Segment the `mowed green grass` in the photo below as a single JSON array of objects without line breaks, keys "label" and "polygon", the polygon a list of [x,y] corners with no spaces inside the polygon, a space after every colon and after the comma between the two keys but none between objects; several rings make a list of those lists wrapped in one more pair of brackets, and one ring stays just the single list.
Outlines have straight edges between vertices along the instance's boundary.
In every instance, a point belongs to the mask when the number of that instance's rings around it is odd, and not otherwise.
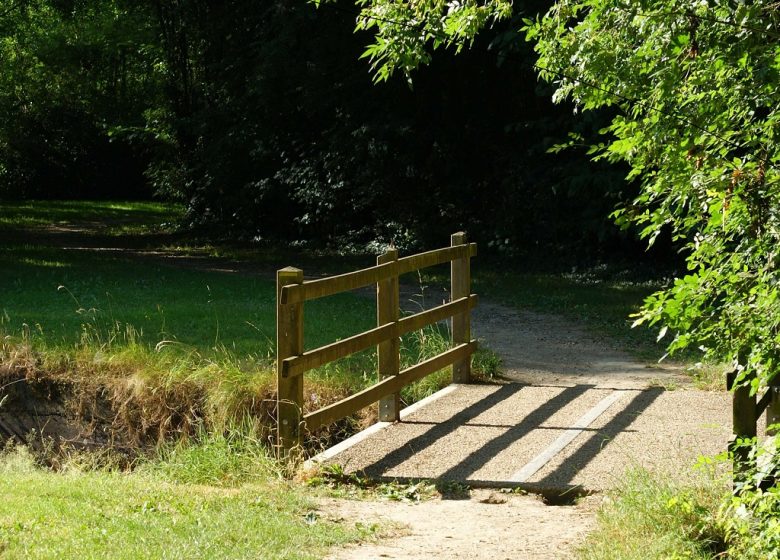
[{"label": "mowed green grass", "polygon": [[[0,246],[0,268],[3,278],[0,288],[0,308],[2,312],[2,327],[6,334],[19,336],[26,331],[50,347],[69,348],[80,342],[85,334],[92,334],[102,341],[113,332],[131,325],[147,345],[154,346],[163,340],[190,346],[207,357],[223,346],[235,354],[267,357],[273,354],[275,341],[275,285],[273,280],[255,275],[204,271],[115,256],[99,252],[71,250],[37,246]],[[306,346],[314,347],[374,326],[372,299],[348,294],[335,296],[306,304]]]},{"label": "mowed green grass", "polygon": [[[201,358],[215,360],[226,358],[268,366],[275,354],[275,285],[272,266],[262,275],[210,271],[122,255],[122,251],[81,250],[47,245],[25,245],[15,234],[0,242],[0,334],[14,340],[23,340],[44,351],[61,353],[87,347],[104,352],[123,349],[129,342],[152,351],[174,351],[181,355],[195,352]],[[122,224],[122,235],[133,237],[166,227],[166,221],[179,216],[182,209],[169,203],[56,201],[4,204],[0,205],[0,223],[15,233],[24,230],[92,222],[105,225],[89,231],[103,234],[115,224]],[[313,348],[374,327],[374,305],[371,299],[353,294],[344,294],[306,303],[305,347]]]},{"label": "mowed green grass", "polygon": [[[62,362],[72,357],[89,362],[111,363],[116,371],[126,360],[129,371],[140,368],[169,377],[181,368],[188,379],[196,369],[218,383],[217,377],[230,375],[249,391],[259,386],[258,375],[272,385],[275,338],[276,291],[274,280],[256,275],[203,271],[95,252],[35,246],[0,246],[0,334],[7,344],[27,345],[46,359]],[[315,348],[375,327],[375,304],[373,298],[347,292],[305,303],[304,348]],[[342,390],[356,391],[376,381],[375,351],[368,350],[307,373],[307,379]],[[404,336],[402,364],[406,367],[447,348],[448,333],[441,327],[431,327],[425,332]],[[419,400],[446,384],[446,372],[419,382],[403,392],[406,402]],[[491,355],[482,352],[479,360],[494,370],[497,363]]]},{"label": "mowed green grass", "polygon": [[[29,348],[46,367],[57,369],[110,369],[112,375],[141,373],[146,385],[163,386],[194,382],[213,398],[213,409],[229,409],[222,404],[250,400],[252,394],[267,393],[274,385],[275,327],[275,267],[259,255],[251,268],[260,272],[238,273],[206,270],[210,267],[176,266],[175,261],[125,255],[122,250],[81,249],[57,245],[57,236],[48,236],[42,244],[23,244],[25,227],[41,231],[57,223],[62,226],[89,222],[126,225],[125,241],[140,238],[177,212],[177,207],[150,203],[39,202],[2,206],[11,213],[4,222],[13,225],[5,239],[0,234],[0,335],[6,356],[19,347]],[[304,346],[309,350],[375,327],[375,302],[365,294],[345,293],[305,303]],[[376,380],[376,351],[368,350],[307,373],[307,391],[335,396],[365,388]],[[403,337],[402,366],[409,366],[448,347],[448,332],[441,326]],[[448,383],[446,370],[403,390],[403,399],[408,403],[421,399]],[[495,374],[496,358],[482,351],[478,361]],[[89,227],[85,233],[94,240],[105,227]],[[296,265],[295,254],[287,264]],[[338,258],[331,266],[340,269]]]},{"label": "mowed green grass", "polygon": [[101,223],[100,235],[135,235],[169,231],[173,230],[183,213],[183,206],[171,203],[140,201],[123,202],[107,201],[32,201],[10,202],[0,201],[0,231],[5,230],[32,229],[61,225]]},{"label": "mowed green grass", "polygon": [[153,470],[130,473],[71,469],[61,473],[41,470],[23,450],[0,455],[0,557],[7,559],[91,559],[134,560],[140,558],[176,559],[242,559],[246,558],[285,559],[321,558],[328,547],[364,538],[372,533],[372,527],[336,523],[323,518],[303,488],[274,477],[232,487],[178,482]]}]

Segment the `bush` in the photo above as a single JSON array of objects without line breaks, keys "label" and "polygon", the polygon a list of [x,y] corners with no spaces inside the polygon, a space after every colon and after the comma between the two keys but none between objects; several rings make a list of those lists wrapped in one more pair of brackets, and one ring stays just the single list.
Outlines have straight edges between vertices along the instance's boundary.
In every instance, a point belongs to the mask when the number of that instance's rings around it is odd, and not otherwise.
[{"label": "bush", "polygon": [[736,486],[734,495],[725,500],[718,514],[718,521],[724,532],[730,557],[748,560],[770,560],[780,558],[780,488],[777,483],[777,476],[780,465],[778,454],[780,443],[775,435],[759,443],[754,440],[745,441],[741,445],[750,445],[749,459],[755,465]]}]

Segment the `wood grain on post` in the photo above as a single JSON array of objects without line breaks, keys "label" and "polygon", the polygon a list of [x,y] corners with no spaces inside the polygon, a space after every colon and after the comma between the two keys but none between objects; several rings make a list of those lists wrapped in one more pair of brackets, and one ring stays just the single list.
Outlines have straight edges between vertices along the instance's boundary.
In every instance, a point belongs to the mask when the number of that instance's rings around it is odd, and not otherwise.
[{"label": "wood grain on post", "polygon": [[303,394],[303,376],[285,378],[282,374],[284,359],[303,354],[303,303],[281,304],[281,289],[286,285],[303,283],[303,271],[296,268],[288,267],[277,271],[277,419],[278,435],[277,444],[280,450],[280,456],[284,459],[291,458],[293,450],[301,446],[301,433],[300,424],[302,420]]},{"label": "wood grain on post", "polygon": [[[469,252],[462,258],[456,259],[451,262],[451,292],[450,297],[452,301],[469,296],[471,290],[470,263]],[[457,345],[470,342],[471,338],[470,325],[470,311],[452,316],[452,342]],[[466,357],[453,363],[453,383],[469,383],[471,376],[471,356]],[[467,245],[466,233],[460,232],[451,235],[451,247]]]},{"label": "wood grain on post", "polygon": [[[399,299],[399,277],[395,275],[377,283],[377,327],[397,322],[400,316]],[[400,340],[397,335],[388,340],[381,342],[377,345],[378,374],[380,380],[397,376],[400,370]],[[379,421],[394,422],[400,420],[400,393],[396,392],[380,399],[379,404]],[[386,253],[377,257],[377,265],[396,262],[398,258],[398,249],[388,249]]]}]

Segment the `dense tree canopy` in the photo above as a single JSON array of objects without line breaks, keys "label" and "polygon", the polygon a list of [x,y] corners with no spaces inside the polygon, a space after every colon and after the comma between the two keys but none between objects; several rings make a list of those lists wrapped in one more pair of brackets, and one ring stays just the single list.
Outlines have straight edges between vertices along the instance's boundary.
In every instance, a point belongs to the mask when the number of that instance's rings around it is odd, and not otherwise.
[{"label": "dense tree canopy", "polygon": [[[96,184],[109,182],[118,197],[143,191],[144,154],[128,143],[110,142],[109,127],[118,121],[141,126],[143,109],[159,102],[160,73],[155,65],[154,30],[145,13],[130,2],[112,1],[84,2],[17,0],[4,3],[0,11],[0,192],[17,196],[44,196],[73,197],[95,195],[101,188]],[[117,165],[122,166],[123,174],[113,172]]]},{"label": "dense tree canopy", "polygon": [[525,254],[559,252],[590,258],[630,246],[629,237],[603,219],[619,203],[636,194],[635,186],[623,180],[624,170],[589,163],[585,151],[547,154],[573,128],[588,139],[609,122],[602,112],[575,119],[568,108],[550,104],[548,91],[538,85],[531,65],[532,49],[518,34],[519,13],[534,14],[549,8],[549,2],[520,2],[511,15],[507,4],[501,8],[510,19],[475,39],[473,48],[457,56],[444,51],[416,74],[411,88],[401,74],[374,86],[368,62],[359,58],[372,38],[374,19],[362,17],[354,34],[359,7],[343,0],[320,6],[300,1],[198,0],[17,0],[0,10],[0,196],[47,197],[143,197],[153,193],[185,202],[188,224],[222,235],[247,239],[265,238],[363,247],[372,242],[394,242],[400,246],[441,242],[442,236],[461,227],[471,230],[488,248]]},{"label": "dense tree canopy", "polygon": [[607,129],[609,141],[598,148],[598,157],[629,162],[632,176],[641,179],[642,193],[617,216],[620,221],[639,223],[650,242],[667,226],[685,243],[689,273],[649,300],[639,321],[662,322],[677,333],[669,348],[673,350],[694,344],[703,347],[710,357],[731,361],[746,379],[757,373],[754,384],[774,378],[780,356],[780,269],[780,15],[774,2],[736,3],[726,2],[698,3],[685,10],[664,3],[560,2],[546,17],[531,27],[531,37],[538,38],[540,75],[558,83],[557,97],[571,97],[584,109],[616,104],[623,109]]},{"label": "dense tree canopy", "polygon": [[[630,178],[641,182],[641,194],[614,214],[620,223],[640,225],[641,235],[652,243],[665,230],[684,245],[689,272],[648,300],[637,322],[663,323],[661,335],[675,331],[670,350],[699,345],[710,358],[729,361],[754,388],[776,377],[780,358],[780,62],[780,11],[775,1],[737,2],[711,0],[681,5],[658,1],[560,0],[541,18],[526,20],[527,37],[536,43],[539,75],[555,86],[555,100],[571,99],[577,108],[587,111],[608,107],[619,110],[593,149],[595,159],[628,163]],[[503,2],[423,3],[417,12],[393,13],[394,24],[379,20],[395,3],[377,0],[365,7],[365,17],[376,17],[377,42],[369,49],[380,79],[390,75],[393,68],[407,71],[428,60],[427,48],[470,40],[483,23],[507,15]]]}]

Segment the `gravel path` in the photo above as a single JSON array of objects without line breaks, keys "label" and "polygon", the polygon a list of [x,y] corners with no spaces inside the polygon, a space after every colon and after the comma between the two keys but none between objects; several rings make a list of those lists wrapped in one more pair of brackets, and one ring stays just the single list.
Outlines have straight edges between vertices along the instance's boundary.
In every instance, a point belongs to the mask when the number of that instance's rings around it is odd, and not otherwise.
[{"label": "gravel path", "polygon": [[[333,551],[333,560],[380,558],[568,558],[595,521],[595,510],[605,491],[615,486],[627,469],[642,466],[665,476],[695,477],[690,467],[701,454],[714,454],[724,449],[730,436],[730,400],[728,394],[695,390],[678,368],[638,363],[609,342],[592,337],[583,327],[559,316],[510,309],[498,304],[482,301],[472,316],[475,335],[502,357],[504,381],[494,384],[462,385],[332,458],[348,471],[362,471],[375,479],[429,479],[466,483],[477,488],[518,486],[550,496],[587,495],[573,505],[547,506],[538,498],[503,494],[489,489],[473,490],[469,500],[436,500],[418,505],[340,500],[323,501],[322,509],[351,523],[380,518],[402,524],[407,528],[387,541]],[[430,292],[423,303],[410,292],[401,296],[410,310],[439,304],[446,294]]]}]

